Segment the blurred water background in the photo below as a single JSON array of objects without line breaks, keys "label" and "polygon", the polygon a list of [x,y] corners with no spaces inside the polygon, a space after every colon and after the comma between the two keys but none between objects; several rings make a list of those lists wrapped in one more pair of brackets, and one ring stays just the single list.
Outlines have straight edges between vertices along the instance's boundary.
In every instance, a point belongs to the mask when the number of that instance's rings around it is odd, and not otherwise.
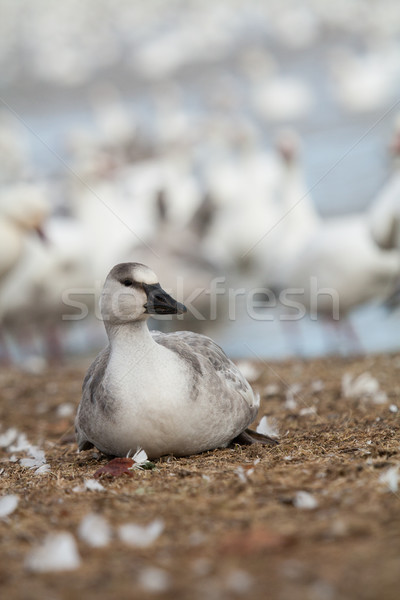
[{"label": "blurred water background", "polygon": [[[157,272],[161,282],[184,301],[194,293],[193,306],[206,318],[154,325],[195,329],[211,335],[231,356],[276,359],[292,355],[311,356],[399,350],[400,344],[400,313],[383,302],[394,295],[400,281],[400,265],[398,143],[400,99],[400,4],[395,0],[280,1],[230,0],[151,0],[70,0],[66,2],[0,0],[0,282],[1,358],[33,365],[32,359],[91,353],[104,343],[103,327],[94,315],[99,290],[111,265],[126,260],[145,262]],[[224,278],[221,288],[269,288],[277,295],[285,288],[309,288],[310,276],[319,278],[322,288],[336,289],[343,304],[338,325],[323,308],[317,318],[309,318],[310,297],[305,293],[306,314],[294,321],[281,321],[288,308],[267,303],[249,312],[244,295],[237,295],[235,317],[230,319],[227,293],[218,295],[217,317],[210,320],[209,295],[205,292],[215,278]],[[88,303],[88,317],[75,321],[80,309],[72,301]]]}]

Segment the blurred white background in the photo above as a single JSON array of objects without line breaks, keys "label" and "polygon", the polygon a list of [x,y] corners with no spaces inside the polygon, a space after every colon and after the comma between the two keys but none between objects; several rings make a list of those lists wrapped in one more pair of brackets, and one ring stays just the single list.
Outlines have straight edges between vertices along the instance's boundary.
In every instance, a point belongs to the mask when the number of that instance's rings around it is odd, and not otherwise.
[{"label": "blurred white background", "polygon": [[[196,309],[185,322],[158,325],[201,330],[212,335],[231,356],[274,358],[399,350],[400,322],[395,296],[400,282],[400,182],[397,155],[400,151],[400,3],[395,0],[281,1],[133,0],[84,0],[55,3],[50,0],[0,0],[0,290],[1,358],[33,368],[45,359],[91,352],[104,342],[103,328],[95,316],[96,296],[110,267],[124,260],[144,262],[156,270],[162,284]],[[269,288],[277,298],[284,289],[305,291],[290,295],[305,306],[301,319],[287,321],[288,306],[264,306],[252,312],[246,304],[246,294],[237,294],[235,319],[230,318],[229,294],[218,295],[217,319],[210,321],[210,296],[205,292],[216,278],[224,278],[221,288]],[[340,321],[332,321],[332,310],[323,301],[337,296],[333,293],[318,296],[317,317],[308,315],[313,308],[312,280],[319,290],[334,290],[340,300]],[[80,311],[65,298],[87,302],[89,315],[84,320],[69,320]],[[389,310],[384,300],[395,297]],[[206,321],[195,318],[198,310]]]}]

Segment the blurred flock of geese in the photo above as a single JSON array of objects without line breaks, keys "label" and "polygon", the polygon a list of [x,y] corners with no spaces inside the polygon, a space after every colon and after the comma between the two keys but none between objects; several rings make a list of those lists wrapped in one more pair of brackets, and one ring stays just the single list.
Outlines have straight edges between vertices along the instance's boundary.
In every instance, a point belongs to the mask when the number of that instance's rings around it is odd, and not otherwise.
[{"label": "blurred flock of geese", "polygon": [[[47,0],[36,3],[5,1],[0,62],[11,90],[19,79],[69,89],[90,83],[94,128],[71,131],[66,142],[69,157],[60,159],[64,170],[61,188],[49,177],[38,178],[9,110],[0,111],[0,332],[0,360],[20,345],[53,357],[62,353],[63,330],[85,327],[75,319],[86,305],[89,317],[98,316],[97,299],[106,275],[114,264],[125,261],[143,262],[159,274],[162,286],[191,307],[193,323],[183,322],[184,328],[203,329],[210,316],[210,285],[223,277],[222,288],[268,289],[278,297],[287,288],[304,290],[298,299],[308,311],[315,309],[311,279],[315,278],[319,290],[334,289],[340,297],[340,316],[369,301],[397,302],[400,279],[400,123],[395,121],[390,149],[391,165],[387,180],[363,213],[323,219],[317,210],[304,173],[301,138],[294,128],[276,128],[311,115],[317,99],[301,77],[282,72],[275,57],[259,41],[267,34],[288,53],[295,53],[317,44],[322,35],[338,31],[340,36],[358,36],[366,46],[362,55],[349,45],[332,46],[327,61],[335,101],[352,114],[379,110],[396,100],[400,78],[399,3],[392,0],[372,4],[362,0],[327,3],[313,0],[285,7],[278,1],[263,3],[241,1],[146,3],[119,0],[112,6],[107,0],[63,3],[55,11]],[[114,84],[93,84],[101,70],[118,68],[151,88],[152,117],[147,133],[140,127]],[[206,109],[194,123],[180,105],[182,91],[173,78],[187,68],[205,70],[219,61],[220,85],[202,85]],[[257,120],[239,107],[244,95],[229,70],[220,68],[243,45],[237,64],[251,94],[250,111],[256,112]],[[332,297],[322,294],[318,298],[318,313],[332,317]],[[268,150],[258,130],[261,120],[264,126],[273,123],[273,141]],[[227,295],[219,295],[218,314],[227,310]],[[248,35],[258,41],[248,45]]]},{"label": "blurred flock of geese", "polygon": [[[0,317],[3,337],[12,334],[22,341],[41,335],[51,354],[56,352],[57,329],[82,312],[77,302],[84,302],[89,313],[95,313],[99,290],[109,269],[118,262],[131,261],[143,262],[159,273],[164,287],[192,308],[193,323],[184,322],[185,328],[202,327],[209,317],[210,297],[208,291],[214,278],[224,276],[225,302],[228,288],[264,288],[278,294],[287,288],[304,289],[298,299],[309,311],[313,301],[309,279],[316,278],[319,289],[333,288],[339,294],[341,315],[369,300],[384,301],[395,294],[400,281],[400,172],[398,168],[400,133],[396,129],[392,145],[393,167],[388,181],[364,214],[322,219],[315,209],[306,185],[301,162],[301,143],[296,133],[286,130],[278,137],[274,150],[269,152],[246,148],[241,149],[241,155],[227,156],[203,170],[201,178],[191,169],[191,163],[156,157],[130,162],[128,149],[119,139],[118,153],[105,142],[80,149],[87,159],[79,157],[71,175],[69,203],[64,203],[62,214],[52,211],[51,192],[44,182],[4,183],[0,197]],[[332,317],[332,299],[322,294],[318,301],[318,311]],[[115,134],[109,142],[118,143]]]}]

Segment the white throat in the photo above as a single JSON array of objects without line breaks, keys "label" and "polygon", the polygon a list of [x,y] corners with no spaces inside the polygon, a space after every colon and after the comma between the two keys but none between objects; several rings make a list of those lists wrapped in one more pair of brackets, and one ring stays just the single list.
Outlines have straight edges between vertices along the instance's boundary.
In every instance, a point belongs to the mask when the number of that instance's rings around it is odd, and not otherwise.
[{"label": "white throat", "polygon": [[111,348],[111,353],[114,357],[118,356],[125,361],[138,359],[156,345],[156,344],[148,328],[146,320],[140,320],[118,325],[105,325]]}]

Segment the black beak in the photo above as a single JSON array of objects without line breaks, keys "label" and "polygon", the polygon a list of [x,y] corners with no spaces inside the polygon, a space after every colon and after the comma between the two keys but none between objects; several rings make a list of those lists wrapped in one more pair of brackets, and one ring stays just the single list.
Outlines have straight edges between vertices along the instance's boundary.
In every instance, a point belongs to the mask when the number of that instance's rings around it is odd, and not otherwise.
[{"label": "black beak", "polygon": [[174,299],[157,284],[152,285],[142,284],[147,295],[147,302],[144,306],[147,314],[159,314],[163,315],[168,314],[181,314],[187,312],[187,308],[183,304],[178,302]]}]

